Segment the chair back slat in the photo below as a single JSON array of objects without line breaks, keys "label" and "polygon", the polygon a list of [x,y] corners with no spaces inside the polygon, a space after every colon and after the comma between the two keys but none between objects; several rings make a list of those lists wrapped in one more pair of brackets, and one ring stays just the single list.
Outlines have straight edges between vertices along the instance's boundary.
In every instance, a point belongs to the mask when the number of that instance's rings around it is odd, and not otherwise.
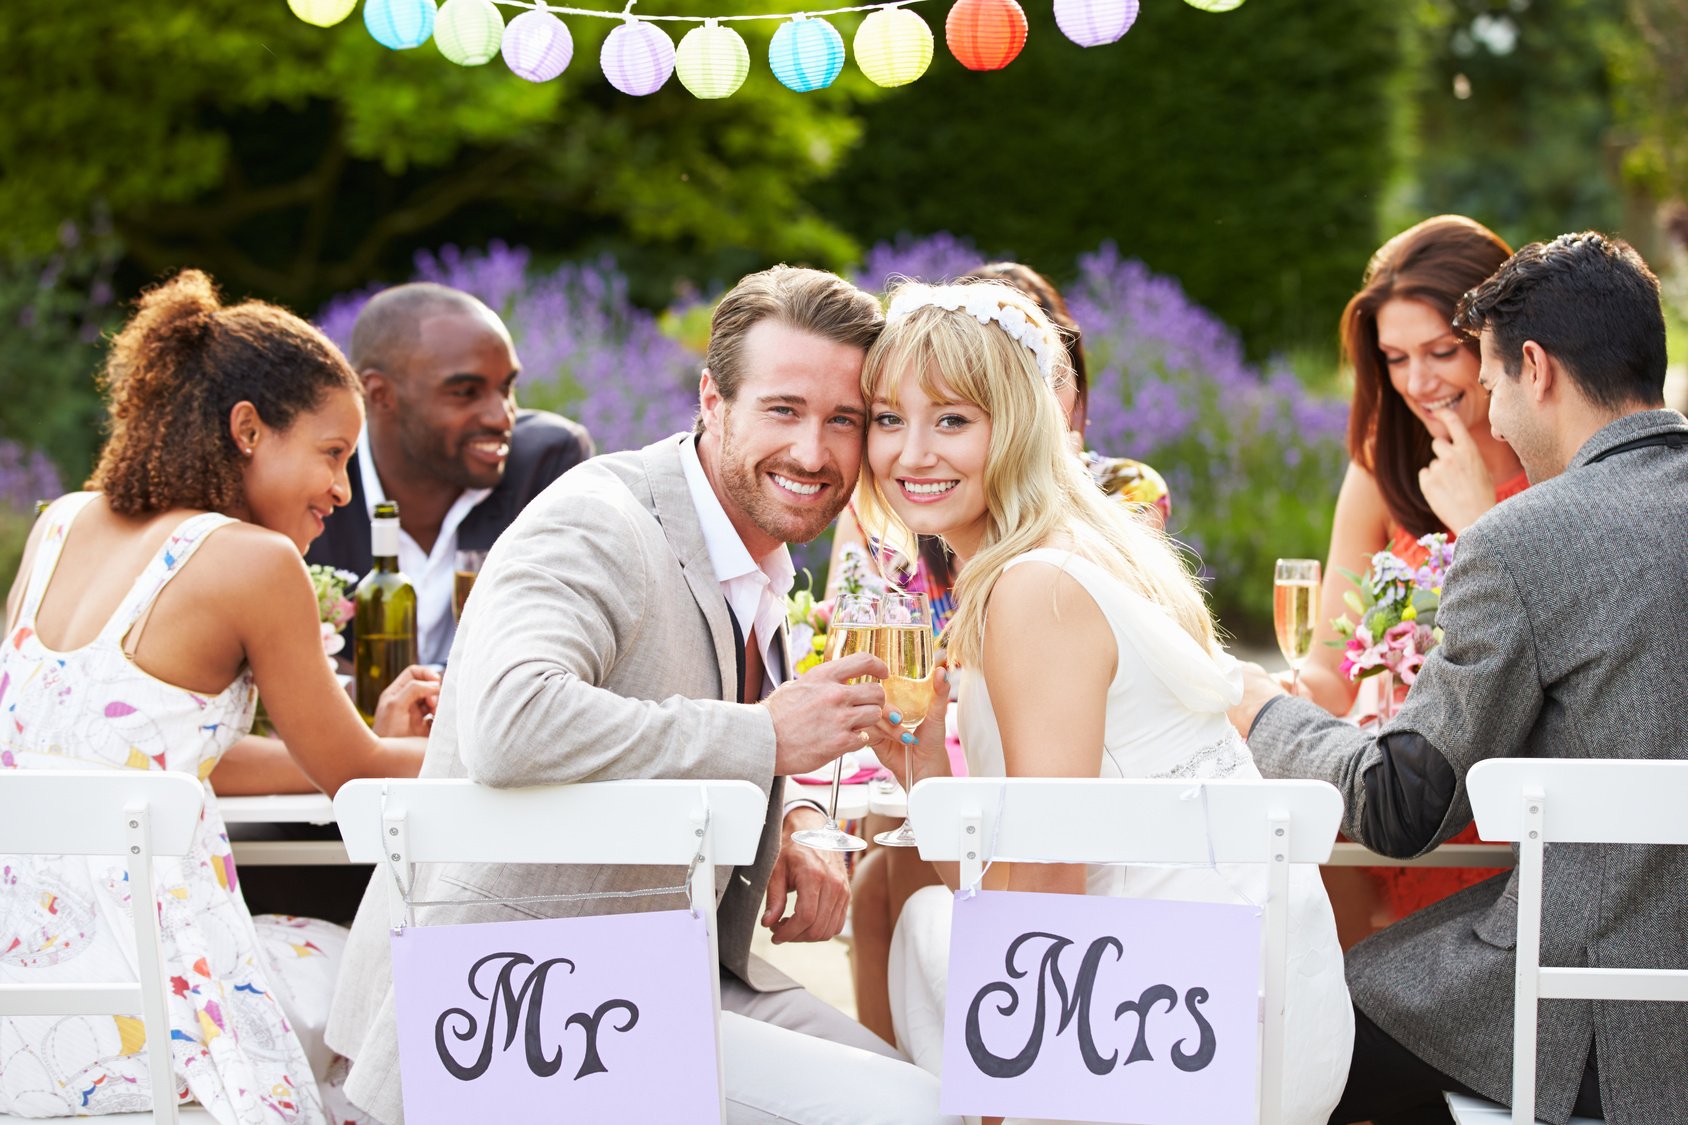
[{"label": "chair back slat", "polygon": [[1342,818],[1342,798],[1332,786],[1320,781],[946,778],[917,782],[909,798],[909,814],[919,836],[921,856],[930,860],[965,860],[959,827],[966,816],[979,815],[983,857],[1004,861],[1182,863],[1266,863],[1268,822],[1273,815],[1286,816],[1292,829],[1289,863],[1321,863],[1328,859]]},{"label": "chair back slat", "polygon": [[129,844],[125,808],[136,799],[143,799],[151,811],[151,850],[154,856],[182,856],[189,850],[205,794],[199,781],[184,773],[131,770],[16,770],[0,774],[0,853],[62,855],[128,855]]},{"label": "chair back slat", "polygon": [[1688,844],[1688,761],[1513,758],[1480,761],[1468,774],[1465,781],[1480,836],[1492,842],[1517,842],[1525,839],[1527,810],[1519,798],[1527,791],[1539,791],[1551,797],[1551,812],[1544,818],[1542,838],[1548,843]]},{"label": "chair back slat", "polygon": [[760,788],[746,781],[637,780],[498,790],[455,779],[389,781],[366,779],[346,783],[335,796],[335,815],[351,862],[379,863],[388,855],[383,836],[383,815],[405,817],[409,862],[624,864],[629,865],[689,865],[699,840],[692,819],[702,794],[711,812],[711,833],[717,864],[744,865],[754,861],[769,800]]}]

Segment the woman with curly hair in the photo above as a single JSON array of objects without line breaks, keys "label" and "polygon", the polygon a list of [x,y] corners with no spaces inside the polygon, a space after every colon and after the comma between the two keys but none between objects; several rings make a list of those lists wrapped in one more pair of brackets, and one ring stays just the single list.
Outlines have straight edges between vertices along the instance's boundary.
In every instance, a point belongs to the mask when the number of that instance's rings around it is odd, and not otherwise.
[{"label": "woman with curly hair", "polygon": [[[226,307],[204,273],[186,271],[141,297],[137,313],[114,341],[104,372],[111,431],[87,490],[58,499],[38,520],[10,595],[0,662],[0,766],[11,769],[176,770],[204,778],[251,727],[258,690],[297,767],[327,794],[356,776],[414,776],[421,763],[426,714],[438,685],[413,670],[388,691],[371,734],[338,684],[323,651],[316,599],[302,556],[328,513],[350,496],[345,467],[363,424],[359,381],[322,333],[281,308],[253,301]],[[332,1122],[346,1116],[326,1108],[311,1074],[323,1051],[308,1051],[300,1037],[325,1015],[344,930],[308,919],[251,916],[244,903],[215,796],[210,793],[189,855],[156,861],[172,1035],[169,1044],[147,1044],[139,1020],[124,1017],[0,1018],[0,1113],[47,1117],[146,1111],[154,1102],[144,1050],[171,1050],[177,1082],[164,1096],[199,1102],[220,1122]],[[0,981],[27,983],[72,970],[80,978],[130,979],[135,955],[123,884],[98,857],[0,857]]]}]

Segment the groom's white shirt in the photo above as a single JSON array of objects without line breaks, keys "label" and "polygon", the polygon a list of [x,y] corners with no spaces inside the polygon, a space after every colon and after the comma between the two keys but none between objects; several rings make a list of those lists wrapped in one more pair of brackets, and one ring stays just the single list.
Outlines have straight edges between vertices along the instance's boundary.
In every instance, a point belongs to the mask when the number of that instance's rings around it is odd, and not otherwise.
[{"label": "groom's white shirt", "polygon": [[724,597],[733,612],[742,635],[750,637],[752,625],[761,651],[765,670],[764,697],[784,678],[785,662],[779,635],[786,618],[786,598],[794,582],[795,570],[788,548],[783,544],[758,561],[752,557],[724,509],[700,462],[694,436],[680,441],[679,456],[688,489],[697,512],[708,555]]}]

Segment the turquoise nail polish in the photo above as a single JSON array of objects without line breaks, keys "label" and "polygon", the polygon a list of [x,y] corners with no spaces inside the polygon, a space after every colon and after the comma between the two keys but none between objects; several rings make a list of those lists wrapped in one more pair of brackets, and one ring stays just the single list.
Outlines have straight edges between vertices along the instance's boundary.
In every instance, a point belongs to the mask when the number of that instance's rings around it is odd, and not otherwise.
[{"label": "turquoise nail polish", "polygon": [[909,732],[904,732],[901,736],[901,741],[905,744],[912,744],[915,742],[915,738],[913,734]]},{"label": "turquoise nail polish", "polygon": [[893,725],[898,724],[902,721],[900,713],[896,711],[891,711],[888,715],[888,719]]}]

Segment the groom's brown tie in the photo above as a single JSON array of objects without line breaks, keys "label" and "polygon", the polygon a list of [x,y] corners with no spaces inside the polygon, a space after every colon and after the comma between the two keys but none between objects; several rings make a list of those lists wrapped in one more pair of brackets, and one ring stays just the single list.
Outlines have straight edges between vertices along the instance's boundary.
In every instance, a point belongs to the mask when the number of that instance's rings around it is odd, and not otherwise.
[{"label": "groom's brown tie", "polygon": [[744,658],[743,697],[741,701],[745,703],[756,703],[761,699],[765,673],[763,660],[756,632],[753,625],[746,643]]}]

